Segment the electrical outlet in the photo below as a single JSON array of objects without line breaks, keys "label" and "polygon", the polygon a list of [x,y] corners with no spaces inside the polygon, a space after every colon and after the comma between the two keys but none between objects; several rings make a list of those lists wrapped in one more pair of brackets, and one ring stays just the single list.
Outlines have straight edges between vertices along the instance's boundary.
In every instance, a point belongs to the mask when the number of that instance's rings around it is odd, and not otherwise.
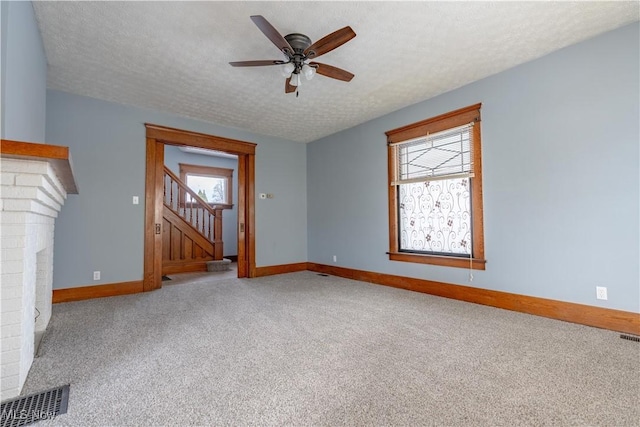
[{"label": "electrical outlet", "polygon": [[607,300],[607,288],[605,287],[601,287],[597,286],[596,289],[596,298],[600,300]]},{"label": "electrical outlet", "polygon": [[93,280],[100,280],[101,274],[101,272],[99,271],[94,271],[93,274]]},{"label": "electrical outlet", "polygon": [[337,263],[337,256],[335,255],[333,255],[333,262],[336,263]]},{"label": "electrical outlet", "polygon": [[137,196],[133,196],[132,201],[132,202],[134,205],[138,205],[139,203],[139,197]]}]

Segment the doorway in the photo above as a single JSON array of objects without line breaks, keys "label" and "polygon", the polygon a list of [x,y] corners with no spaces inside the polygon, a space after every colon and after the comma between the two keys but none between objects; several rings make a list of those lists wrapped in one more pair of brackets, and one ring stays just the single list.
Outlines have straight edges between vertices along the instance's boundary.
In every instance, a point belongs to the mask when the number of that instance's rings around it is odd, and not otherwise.
[{"label": "doorway", "polygon": [[150,291],[162,287],[162,232],[164,157],[164,145],[187,146],[214,150],[238,156],[238,227],[237,231],[238,245],[238,277],[255,277],[255,143],[242,141],[150,124],[145,124],[146,130],[145,210],[144,270],[143,283],[143,291]]}]

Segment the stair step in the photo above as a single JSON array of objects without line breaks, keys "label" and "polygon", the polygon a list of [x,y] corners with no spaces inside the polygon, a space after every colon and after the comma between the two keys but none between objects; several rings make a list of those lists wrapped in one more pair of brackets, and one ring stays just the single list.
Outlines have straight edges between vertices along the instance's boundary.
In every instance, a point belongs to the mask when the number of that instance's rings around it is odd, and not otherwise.
[{"label": "stair step", "polygon": [[206,262],[207,266],[207,272],[229,271],[230,269],[231,260],[229,259],[224,258],[221,260],[208,261]]}]

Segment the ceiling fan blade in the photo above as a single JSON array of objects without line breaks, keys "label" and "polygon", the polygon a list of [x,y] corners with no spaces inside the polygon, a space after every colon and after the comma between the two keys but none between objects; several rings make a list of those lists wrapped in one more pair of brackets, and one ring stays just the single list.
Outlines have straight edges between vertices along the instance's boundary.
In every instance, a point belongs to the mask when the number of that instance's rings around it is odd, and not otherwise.
[{"label": "ceiling fan blade", "polygon": [[320,63],[314,62],[310,62],[309,65],[317,66],[316,73],[332,78],[347,82],[351,81],[354,76],[354,74],[342,69],[332,66]]},{"label": "ceiling fan blade", "polygon": [[276,60],[254,60],[250,61],[229,62],[230,65],[236,67],[243,67],[260,66],[264,66],[279,65],[284,63],[284,61]]},{"label": "ceiling fan blade", "polygon": [[311,58],[316,58],[332,50],[333,50],[347,42],[356,36],[356,34],[351,27],[347,26],[328,35],[317,41],[307,48],[304,53]]},{"label": "ceiling fan blade", "polygon": [[286,79],[285,84],[285,93],[291,93],[296,91],[296,87],[291,85],[290,82],[291,78],[290,77]]},{"label": "ceiling fan blade", "polygon": [[288,41],[261,15],[255,15],[250,17],[255,24],[276,47],[288,56],[294,52]]}]

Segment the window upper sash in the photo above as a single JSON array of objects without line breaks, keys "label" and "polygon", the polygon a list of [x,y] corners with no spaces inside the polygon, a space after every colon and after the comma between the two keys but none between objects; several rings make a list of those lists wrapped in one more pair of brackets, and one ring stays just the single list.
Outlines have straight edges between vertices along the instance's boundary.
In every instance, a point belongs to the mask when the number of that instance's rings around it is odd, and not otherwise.
[{"label": "window upper sash", "polygon": [[394,157],[397,161],[391,185],[395,185],[436,180],[474,177],[473,162],[473,129],[474,121],[462,126],[410,140],[389,145],[395,153]]},{"label": "window upper sash", "polygon": [[480,110],[481,104],[477,104],[387,132],[388,142],[394,161],[394,165],[390,170],[390,185],[395,185],[435,180],[474,176],[474,157],[473,124],[480,121]]},{"label": "window upper sash", "polygon": [[481,103],[460,109],[418,122],[402,127],[391,130],[386,132],[387,138],[387,142],[390,144],[411,140],[467,124],[471,122],[478,122],[481,120],[480,113]]}]

